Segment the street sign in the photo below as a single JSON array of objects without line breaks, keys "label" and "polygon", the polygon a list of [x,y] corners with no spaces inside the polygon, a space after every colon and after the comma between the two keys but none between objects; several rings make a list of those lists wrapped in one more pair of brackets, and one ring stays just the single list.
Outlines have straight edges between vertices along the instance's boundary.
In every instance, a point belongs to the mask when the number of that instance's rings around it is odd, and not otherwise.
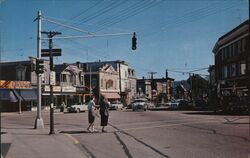
[{"label": "street sign", "polygon": [[50,85],[56,85],[56,78],[55,71],[51,71],[50,74]]},{"label": "street sign", "polygon": [[[41,57],[49,57],[50,55],[50,50],[48,49],[42,49],[41,52]],[[61,51],[63,50],[59,49],[52,49],[52,56],[61,56]]]}]

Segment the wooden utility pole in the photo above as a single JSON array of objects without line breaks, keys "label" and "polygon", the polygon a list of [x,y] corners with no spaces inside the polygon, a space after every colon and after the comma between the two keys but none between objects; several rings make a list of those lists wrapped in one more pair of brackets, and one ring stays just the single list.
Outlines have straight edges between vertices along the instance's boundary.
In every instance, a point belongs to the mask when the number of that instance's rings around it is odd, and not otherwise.
[{"label": "wooden utility pole", "polygon": [[153,88],[154,84],[153,77],[154,79],[154,74],[158,73],[156,72],[149,72],[147,73],[151,74],[151,101],[153,101],[154,100],[153,95]]}]

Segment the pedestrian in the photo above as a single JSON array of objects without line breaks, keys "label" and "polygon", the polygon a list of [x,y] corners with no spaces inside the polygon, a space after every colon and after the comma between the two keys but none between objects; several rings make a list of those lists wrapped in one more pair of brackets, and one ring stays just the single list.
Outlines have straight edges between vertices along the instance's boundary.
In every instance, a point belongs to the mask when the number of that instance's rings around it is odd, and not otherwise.
[{"label": "pedestrian", "polygon": [[65,112],[66,104],[63,102],[62,102],[60,111],[63,112]]},{"label": "pedestrian", "polygon": [[89,125],[87,129],[87,131],[91,132],[89,131],[95,132],[96,130],[94,128],[95,115],[95,111],[94,111],[97,106],[96,106],[95,102],[95,98],[93,97],[91,97],[89,102],[88,105],[88,119]]},{"label": "pedestrian", "polygon": [[100,112],[101,118],[101,120],[102,132],[106,132],[105,127],[106,125],[107,127],[109,115],[109,109],[108,111],[109,107],[109,103],[107,99],[103,96],[101,96],[100,109],[99,114]]}]

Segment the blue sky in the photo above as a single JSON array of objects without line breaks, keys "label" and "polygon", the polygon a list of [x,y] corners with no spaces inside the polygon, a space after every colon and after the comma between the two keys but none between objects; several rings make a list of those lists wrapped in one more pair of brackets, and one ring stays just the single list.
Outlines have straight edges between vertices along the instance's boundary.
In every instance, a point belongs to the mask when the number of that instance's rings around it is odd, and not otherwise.
[{"label": "blue sky", "polygon": [[[127,35],[92,38],[74,39],[54,40],[54,47],[63,48],[62,56],[54,58],[56,63],[62,63],[66,62],[70,63],[78,61],[84,62],[88,61],[109,60],[125,60],[131,67],[135,68],[138,78],[149,76],[148,72],[157,72],[154,77],[164,77],[166,69],[169,69],[169,76],[177,80],[186,79],[189,75],[175,72],[173,71],[182,71],[186,72],[201,68],[205,68],[214,63],[212,49],[218,38],[235,27],[248,18],[248,0],[126,0],[42,0],[0,0],[1,46],[0,60],[4,61],[27,60],[29,56],[36,56],[36,37],[37,23],[32,21],[37,17],[37,11],[41,10],[44,17],[54,21],[79,28],[97,34],[112,33],[126,33],[137,32],[137,50],[133,51],[131,48],[131,36]],[[84,33],[42,21],[42,31],[59,31],[63,33],[59,36],[86,35]],[[43,41],[42,47],[47,48],[47,41]],[[196,72],[202,74],[208,74],[206,70]]]}]

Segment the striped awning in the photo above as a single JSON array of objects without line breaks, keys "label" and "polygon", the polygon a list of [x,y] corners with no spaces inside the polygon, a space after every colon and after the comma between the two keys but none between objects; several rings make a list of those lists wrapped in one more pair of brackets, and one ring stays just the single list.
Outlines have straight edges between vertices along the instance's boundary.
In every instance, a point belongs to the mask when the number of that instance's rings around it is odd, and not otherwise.
[{"label": "striped awning", "polygon": [[120,95],[118,93],[114,92],[111,92],[107,93],[100,93],[106,97],[104,98],[111,99],[119,99],[120,97]]}]

